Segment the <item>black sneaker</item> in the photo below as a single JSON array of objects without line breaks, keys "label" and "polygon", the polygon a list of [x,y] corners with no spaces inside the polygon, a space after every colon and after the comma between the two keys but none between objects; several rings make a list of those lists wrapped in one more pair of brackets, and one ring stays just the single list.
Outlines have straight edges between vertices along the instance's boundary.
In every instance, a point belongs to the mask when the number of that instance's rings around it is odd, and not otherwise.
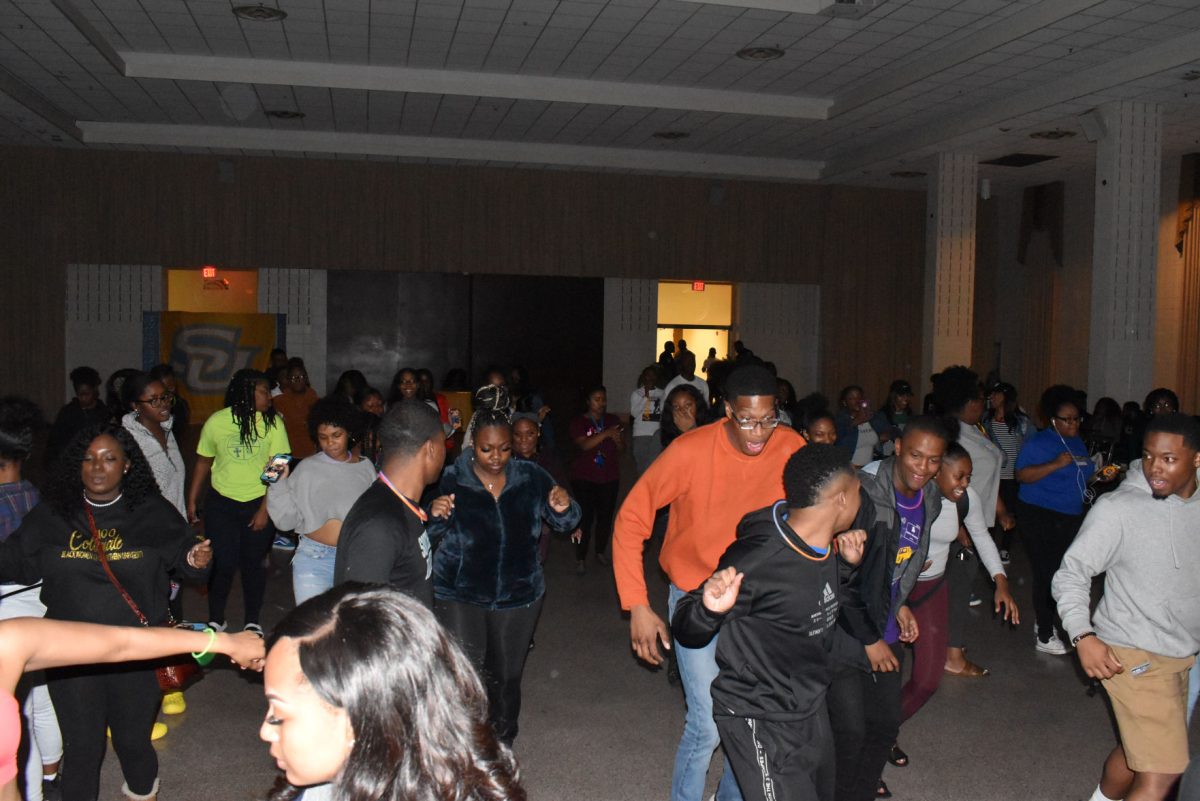
[{"label": "black sneaker", "polygon": [[61,776],[57,774],[53,780],[43,780],[42,785],[42,796],[44,801],[61,801],[62,797],[61,782]]}]

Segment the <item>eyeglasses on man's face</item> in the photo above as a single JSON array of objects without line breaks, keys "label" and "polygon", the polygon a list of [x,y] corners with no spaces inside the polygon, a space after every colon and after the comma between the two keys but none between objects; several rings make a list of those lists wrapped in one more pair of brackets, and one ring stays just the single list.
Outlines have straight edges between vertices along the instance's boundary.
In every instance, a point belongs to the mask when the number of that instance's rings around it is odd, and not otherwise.
[{"label": "eyeglasses on man's face", "polygon": [[757,420],[746,418],[734,418],[736,424],[739,429],[749,431],[759,427],[765,430],[770,430],[776,428],[780,420],[776,417],[768,417]]}]

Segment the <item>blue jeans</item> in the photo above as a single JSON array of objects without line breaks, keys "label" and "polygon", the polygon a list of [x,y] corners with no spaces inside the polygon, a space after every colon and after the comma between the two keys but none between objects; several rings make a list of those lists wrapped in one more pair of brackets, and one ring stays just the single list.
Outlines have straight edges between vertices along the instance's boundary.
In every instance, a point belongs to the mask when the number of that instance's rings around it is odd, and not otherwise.
[{"label": "blue jeans", "polygon": [[1190,724],[1196,706],[1197,700],[1200,695],[1200,661],[1194,664],[1190,670],[1188,694],[1187,699],[1187,722]]},{"label": "blue jeans", "polygon": [[334,568],[337,547],[323,544],[301,535],[292,562],[292,579],[294,596],[297,605],[330,589],[334,582]]},{"label": "blue jeans", "polygon": [[[672,782],[671,801],[702,801],[707,773],[713,753],[720,744],[720,737],[713,715],[711,685],[718,673],[715,655],[718,637],[714,637],[707,646],[697,649],[683,647],[673,641],[681,682],[684,690],[687,707],[684,729],[677,751]],[[741,801],[742,796],[727,760],[724,772],[717,790],[717,801]],[[686,594],[673,584],[669,587],[668,608],[669,618],[673,617],[677,602]]]}]

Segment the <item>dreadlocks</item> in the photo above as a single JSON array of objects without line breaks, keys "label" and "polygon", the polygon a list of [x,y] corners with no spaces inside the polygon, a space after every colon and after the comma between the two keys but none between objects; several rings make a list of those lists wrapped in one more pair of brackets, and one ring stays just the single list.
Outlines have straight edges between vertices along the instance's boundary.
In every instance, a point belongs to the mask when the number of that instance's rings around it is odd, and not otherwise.
[{"label": "dreadlocks", "polygon": [[[240,442],[248,447],[259,438],[260,434],[256,422],[255,388],[260,382],[269,386],[269,381],[265,373],[250,369],[243,369],[236,372],[230,381],[225,396],[224,405],[231,409],[233,417],[238,426]],[[262,415],[265,430],[275,426],[277,414],[272,405]]]}]

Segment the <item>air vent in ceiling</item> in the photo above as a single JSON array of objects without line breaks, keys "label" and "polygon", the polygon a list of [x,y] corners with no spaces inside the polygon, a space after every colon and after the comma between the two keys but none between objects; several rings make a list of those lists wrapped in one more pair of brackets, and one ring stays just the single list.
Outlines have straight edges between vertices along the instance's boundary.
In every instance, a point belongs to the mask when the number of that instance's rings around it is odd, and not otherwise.
[{"label": "air vent in ceiling", "polygon": [[1181,76],[1181,79],[1185,81],[1193,81],[1200,80],[1200,70],[1190,70]]},{"label": "air vent in ceiling", "polygon": [[998,158],[982,161],[979,163],[988,165],[1012,167],[1026,167],[1059,157],[1052,155],[1021,153],[1013,153]]},{"label": "air vent in ceiling", "polygon": [[232,10],[235,15],[243,19],[260,22],[281,21],[287,17],[287,13],[277,8],[267,7],[260,4],[256,6],[236,6]]}]

